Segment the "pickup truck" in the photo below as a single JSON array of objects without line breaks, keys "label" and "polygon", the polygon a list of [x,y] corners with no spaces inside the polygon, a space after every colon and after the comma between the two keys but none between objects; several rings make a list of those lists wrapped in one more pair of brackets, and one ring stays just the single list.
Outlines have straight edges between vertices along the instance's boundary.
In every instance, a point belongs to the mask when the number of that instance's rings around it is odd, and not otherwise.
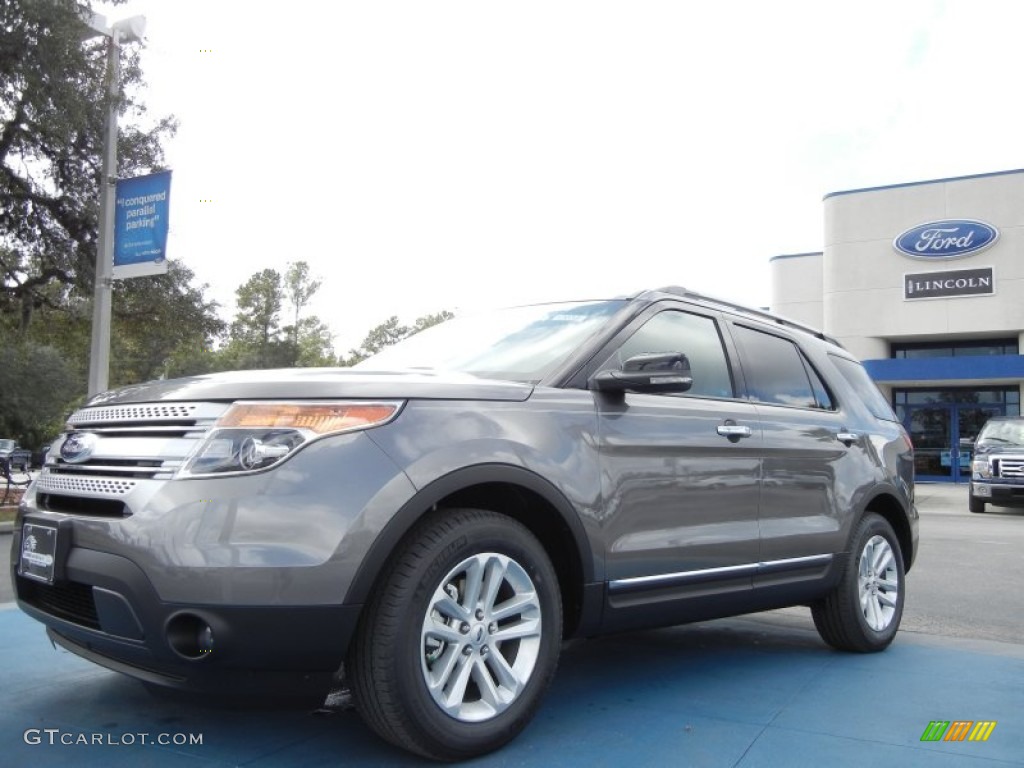
[{"label": "pickup truck", "polygon": [[1024,506],[1024,417],[996,417],[987,421],[978,436],[975,445],[969,496],[969,509],[971,513],[984,513],[987,502],[997,506]]},{"label": "pickup truck", "polygon": [[0,439],[0,462],[5,468],[16,469],[23,471],[27,470],[30,466],[32,462],[32,456],[31,451],[19,447],[16,441],[12,439]]}]

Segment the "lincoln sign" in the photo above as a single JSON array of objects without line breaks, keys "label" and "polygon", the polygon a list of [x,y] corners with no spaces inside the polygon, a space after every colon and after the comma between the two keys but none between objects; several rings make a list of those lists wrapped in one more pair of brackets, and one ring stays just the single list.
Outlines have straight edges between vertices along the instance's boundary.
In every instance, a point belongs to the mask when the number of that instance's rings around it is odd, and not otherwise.
[{"label": "lincoln sign", "polygon": [[988,267],[975,269],[909,274],[904,275],[904,298],[908,300],[965,296],[992,295],[994,291],[994,283],[993,268]]}]

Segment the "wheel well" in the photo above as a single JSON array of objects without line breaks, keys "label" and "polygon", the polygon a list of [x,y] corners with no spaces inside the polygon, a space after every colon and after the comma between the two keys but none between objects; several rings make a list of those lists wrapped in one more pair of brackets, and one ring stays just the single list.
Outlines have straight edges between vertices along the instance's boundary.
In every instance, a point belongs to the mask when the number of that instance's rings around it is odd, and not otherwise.
[{"label": "wheel well", "polygon": [[866,508],[865,512],[873,512],[884,518],[893,529],[899,542],[905,572],[909,572],[913,559],[911,529],[904,510],[896,498],[887,494],[881,494],[870,501]]},{"label": "wheel well", "polygon": [[568,638],[576,631],[582,611],[583,591],[583,568],[573,535],[556,508],[539,494],[516,484],[503,482],[487,482],[458,490],[439,500],[436,508],[474,508],[488,510],[509,516],[527,527],[542,544],[557,574],[563,607],[563,635]]}]

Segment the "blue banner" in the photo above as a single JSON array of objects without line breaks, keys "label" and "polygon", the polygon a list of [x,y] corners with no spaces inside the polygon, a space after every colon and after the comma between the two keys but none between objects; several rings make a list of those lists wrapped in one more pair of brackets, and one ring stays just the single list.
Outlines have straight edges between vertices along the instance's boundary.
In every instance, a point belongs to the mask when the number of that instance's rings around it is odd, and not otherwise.
[{"label": "blue banner", "polygon": [[116,187],[114,253],[113,264],[113,278],[122,278],[165,273],[167,269],[166,252],[171,172],[166,171],[140,177],[118,180]]}]

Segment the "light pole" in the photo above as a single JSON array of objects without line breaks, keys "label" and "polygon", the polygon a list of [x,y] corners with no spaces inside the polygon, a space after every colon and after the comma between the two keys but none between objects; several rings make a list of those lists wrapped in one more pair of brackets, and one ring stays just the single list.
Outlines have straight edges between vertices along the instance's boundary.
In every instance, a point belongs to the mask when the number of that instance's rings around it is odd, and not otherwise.
[{"label": "light pole", "polygon": [[137,16],[116,22],[107,28],[105,17],[99,14],[83,15],[83,22],[88,29],[83,35],[83,39],[102,35],[108,39],[107,78],[108,111],[105,126],[101,172],[99,226],[95,275],[94,303],[88,385],[89,397],[108,389],[111,324],[112,283],[117,160],[118,116],[120,101],[120,43],[141,41],[145,26],[145,17]]}]

